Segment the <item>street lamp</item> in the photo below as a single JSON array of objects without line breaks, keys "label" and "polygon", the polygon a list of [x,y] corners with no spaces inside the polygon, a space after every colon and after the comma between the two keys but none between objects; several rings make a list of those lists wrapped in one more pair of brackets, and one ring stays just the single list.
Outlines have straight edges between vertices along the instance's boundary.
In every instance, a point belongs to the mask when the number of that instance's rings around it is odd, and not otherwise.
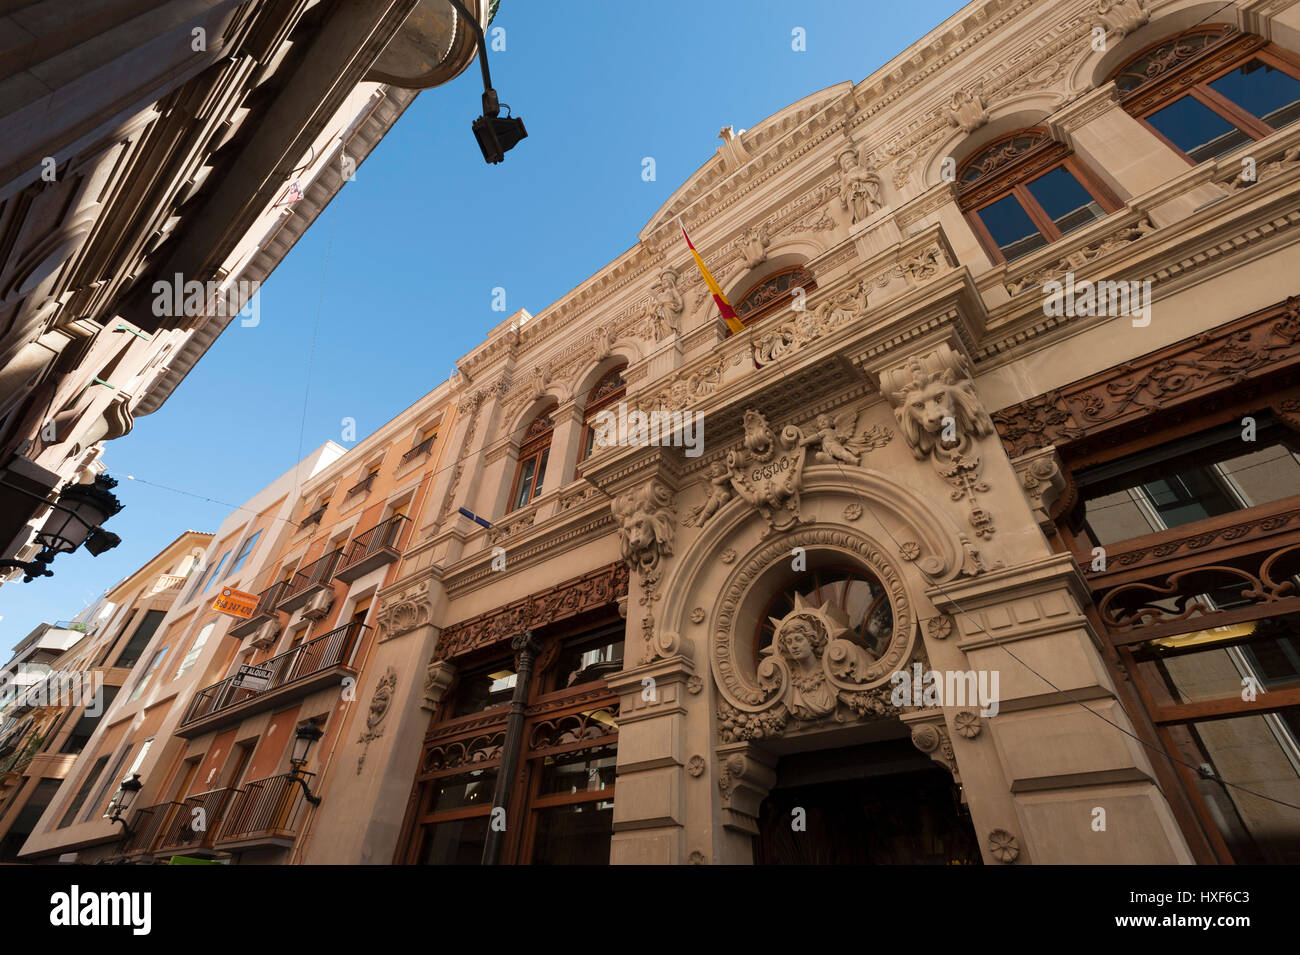
[{"label": "street lamp", "polygon": [[313,795],[306,781],[303,777],[303,768],[307,762],[311,746],[322,738],[324,732],[313,722],[308,722],[299,726],[295,733],[292,755],[290,760],[292,769],[290,777],[301,786],[308,802],[314,805],[319,805],[321,801],[320,797]]},{"label": "street lamp", "polygon": [[112,491],[118,482],[105,474],[99,474],[91,484],[74,483],[65,487],[55,503],[37,498],[53,509],[34,537],[43,548],[32,561],[0,560],[0,569],[19,568],[25,572],[24,582],[54,574],[47,566],[58,554],[73,552],[84,543],[88,552],[97,556],[120,544],[120,537],[102,529],[101,524],[124,508]]},{"label": "street lamp", "polygon": [[126,835],[131,833],[131,827],[124,816],[143,786],[138,772],[120,784],[118,794],[113,804],[112,812],[109,818],[111,822],[122,824]]},{"label": "street lamp", "polygon": [[473,122],[472,128],[486,163],[493,164],[503,162],[504,154],[528,136],[522,118],[509,116],[501,117],[498,95],[492,86],[483,31],[476,18],[467,11],[461,0],[448,0],[475,34],[483,79],[484,91],[482,98],[483,115]]}]

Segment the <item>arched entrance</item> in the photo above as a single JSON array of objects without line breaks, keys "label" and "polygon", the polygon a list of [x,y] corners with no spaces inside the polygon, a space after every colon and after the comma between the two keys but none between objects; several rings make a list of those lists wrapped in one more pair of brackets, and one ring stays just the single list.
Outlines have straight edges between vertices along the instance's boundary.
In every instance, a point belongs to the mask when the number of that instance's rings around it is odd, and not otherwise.
[{"label": "arched entrance", "polygon": [[776,784],[759,808],[753,858],[756,864],[959,865],[983,864],[975,830],[951,775],[917,752],[908,738],[782,757],[778,763]]}]

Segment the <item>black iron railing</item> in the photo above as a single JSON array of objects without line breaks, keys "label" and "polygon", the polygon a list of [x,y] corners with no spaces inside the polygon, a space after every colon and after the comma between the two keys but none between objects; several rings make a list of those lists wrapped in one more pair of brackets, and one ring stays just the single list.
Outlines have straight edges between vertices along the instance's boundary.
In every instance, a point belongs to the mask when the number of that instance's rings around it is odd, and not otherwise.
[{"label": "black iron railing", "polygon": [[163,833],[158,846],[159,850],[168,850],[210,847],[219,830],[226,810],[233,800],[243,790],[232,788],[223,788],[187,797],[178,806]]},{"label": "black iron railing", "polygon": [[295,573],[279,597],[280,602],[286,601],[313,586],[327,584],[332,578],[343,550],[339,548],[323,556]]},{"label": "black iron railing", "polygon": [[145,807],[137,811],[131,822],[131,831],[124,841],[121,852],[124,856],[150,852],[155,848],[162,833],[166,831],[182,804],[172,801]]},{"label": "black iron railing", "polygon": [[348,490],[345,499],[349,499],[361,493],[368,491],[379,473],[377,471],[369,474],[362,480]]},{"label": "black iron railing", "polygon": [[[260,835],[293,835],[303,800],[303,790],[291,774],[283,774],[246,783],[242,787],[243,792],[232,802],[217,840],[226,841],[247,839]],[[304,772],[303,777],[310,789],[313,774]]]},{"label": "black iron railing", "polygon": [[401,515],[396,515],[362,533],[352,540],[345,550],[345,554],[338,569],[341,570],[358,562],[366,557],[386,549],[397,550],[398,542],[407,519]]},{"label": "black iron railing", "polygon": [[273,614],[275,606],[281,601],[283,592],[288,585],[289,581],[283,580],[277,582],[266,589],[259,594],[258,601],[251,619]]},{"label": "black iron railing", "polygon": [[426,438],[406,452],[404,454],[401,459],[401,464],[405,464],[418,457],[429,453],[436,439],[436,434]]},{"label": "black iron railing", "polygon": [[264,686],[250,687],[236,675],[201,690],[193,698],[181,724],[186,725],[332,667],[349,665],[363,632],[370,628],[353,621],[258,664],[259,668],[269,672]]}]

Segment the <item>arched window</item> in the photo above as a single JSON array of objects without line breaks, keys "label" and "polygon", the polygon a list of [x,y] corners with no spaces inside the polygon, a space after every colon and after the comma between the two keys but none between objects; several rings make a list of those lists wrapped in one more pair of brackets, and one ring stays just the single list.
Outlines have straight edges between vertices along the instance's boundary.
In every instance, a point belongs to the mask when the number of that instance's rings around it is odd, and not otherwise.
[{"label": "arched window", "polygon": [[994,262],[1012,262],[1121,207],[1118,200],[1064,144],[1053,141],[1045,128],[1035,127],[1018,131],[993,142],[963,162],[957,172],[960,206],[966,213],[974,231]]},{"label": "arched window", "polygon": [[1157,43],[1131,59],[1111,75],[1123,97],[1122,106],[1193,163],[1217,158],[1300,119],[1300,59],[1257,36],[1242,33],[1232,26],[1219,24],[1198,27]]},{"label": "arched window", "polygon": [[819,606],[826,604],[846,614],[850,631],[846,637],[876,655],[888,644],[893,632],[892,606],[882,585],[868,573],[851,568],[832,567],[808,571],[775,596],[760,617],[754,645],[756,666],[762,651],[771,644],[775,630],[774,619],[779,621],[794,609],[796,593],[806,602]]},{"label": "arched window", "polygon": [[584,424],[582,438],[582,449],[579,462],[586,460],[594,450],[596,433],[594,425],[596,415],[616,404],[625,397],[626,388],[622,374],[627,365],[621,365],[604,374],[592,388],[588,394],[584,409]]},{"label": "arched window", "polygon": [[785,269],[768,276],[753,285],[735,301],[734,310],[737,316],[746,326],[790,303],[795,295],[794,289],[802,289],[806,295],[816,288],[816,282],[811,273],[801,264]]},{"label": "arched window", "polygon": [[538,497],[542,490],[553,431],[552,408],[538,414],[527,427],[522,437],[517,470],[511,494],[509,511],[520,508]]}]

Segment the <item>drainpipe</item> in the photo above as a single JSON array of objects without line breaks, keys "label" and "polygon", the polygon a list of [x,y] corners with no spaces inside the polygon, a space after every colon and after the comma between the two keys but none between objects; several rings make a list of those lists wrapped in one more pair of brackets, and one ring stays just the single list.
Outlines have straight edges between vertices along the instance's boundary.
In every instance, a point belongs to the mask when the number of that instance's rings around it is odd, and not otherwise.
[{"label": "drainpipe", "polygon": [[516,653],[517,677],[511,701],[501,759],[493,797],[493,805],[483,851],[482,865],[498,865],[503,842],[504,828],[497,828],[496,819],[504,817],[508,809],[515,769],[521,748],[526,702],[528,697],[533,665],[540,646],[530,629],[512,639],[512,648]]}]

